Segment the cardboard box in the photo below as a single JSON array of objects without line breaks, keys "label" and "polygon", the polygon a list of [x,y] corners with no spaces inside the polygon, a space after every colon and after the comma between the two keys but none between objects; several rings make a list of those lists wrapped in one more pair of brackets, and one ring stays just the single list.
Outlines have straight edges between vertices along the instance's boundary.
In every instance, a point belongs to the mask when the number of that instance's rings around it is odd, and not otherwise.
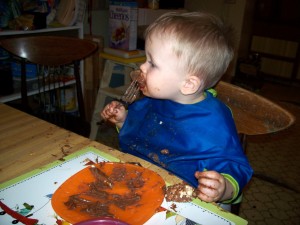
[{"label": "cardboard box", "polygon": [[109,3],[109,47],[113,48],[122,49],[128,51],[135,50],[137,47],[137,2],[129,0],[125,1],[117,0],[111,0]]}]

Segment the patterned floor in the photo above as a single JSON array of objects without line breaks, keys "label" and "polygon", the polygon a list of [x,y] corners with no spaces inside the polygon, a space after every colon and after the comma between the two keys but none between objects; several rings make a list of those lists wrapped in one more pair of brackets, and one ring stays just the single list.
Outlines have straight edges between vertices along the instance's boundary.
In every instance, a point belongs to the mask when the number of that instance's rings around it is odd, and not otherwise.
[{"label": "patterned floor", "polygon": [[[300,144],[299,140],[300,136],[300,122],[297,120],[293,127],[276,134],[252,137],[248,137],[247,155],[252,166],[255,171],[255,175],[244,191],[244,196],[239,215],[247,220],[250,225],[291,225],[300,224]],[[273,84],[265,84],[258,93],[274,101],[293,113],[296,118],[300,118],[300,88],[285,86],[280,86]],[[114,129],[108,126],[100,128],[97,136],[97,140],[109,146],[118,148],[117,141],[117,136]]]}]

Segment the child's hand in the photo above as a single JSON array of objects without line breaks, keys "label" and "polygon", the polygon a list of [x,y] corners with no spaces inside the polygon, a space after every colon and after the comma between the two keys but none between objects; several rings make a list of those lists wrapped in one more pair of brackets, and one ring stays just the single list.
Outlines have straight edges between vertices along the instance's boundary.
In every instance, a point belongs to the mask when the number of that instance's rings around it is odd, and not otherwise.
[{"label": "child's hand", "polygon": [[123,124],[126,118],[127,114],[125,107],[119,102],[117,101],[112,101],[112,102],[106,105],[101,113],[101,117],[105,120],[107,120],[115,124],[120,128]]},{"label": "child's hand", "polygon": [[219,173],[215,171],[206,171],[202,172],[196,171],[195,176],[198,181],[197,194],[200,199],[206,202],[216,202],[224,200],[229,199],[232,197],[232,185]]}]

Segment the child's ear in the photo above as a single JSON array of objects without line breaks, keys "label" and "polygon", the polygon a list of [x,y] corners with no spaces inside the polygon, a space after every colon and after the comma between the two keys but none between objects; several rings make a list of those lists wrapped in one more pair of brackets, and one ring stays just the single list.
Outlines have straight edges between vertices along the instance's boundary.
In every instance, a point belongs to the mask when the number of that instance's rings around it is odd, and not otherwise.
[{"label": "child's ear", "polygon": [[201,81],[198,76],[190,75],[192,76],[188,76],[188,77],[184,82],[181,88],[181,90],[182,94],[187,95],[193,94],[198,91],[201,85]]}]

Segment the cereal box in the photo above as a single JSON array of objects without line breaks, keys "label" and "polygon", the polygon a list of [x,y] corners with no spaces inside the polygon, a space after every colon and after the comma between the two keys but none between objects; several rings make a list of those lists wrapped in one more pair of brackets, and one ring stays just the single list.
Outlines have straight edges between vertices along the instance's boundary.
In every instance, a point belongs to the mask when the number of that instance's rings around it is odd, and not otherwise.
[{"label": "cereal box", "polygon": [[128,51],[135,50],[137,46],[137,2],[129,0],[113,0],[109,2],[109,47],[113,48],[122,49]]}]

